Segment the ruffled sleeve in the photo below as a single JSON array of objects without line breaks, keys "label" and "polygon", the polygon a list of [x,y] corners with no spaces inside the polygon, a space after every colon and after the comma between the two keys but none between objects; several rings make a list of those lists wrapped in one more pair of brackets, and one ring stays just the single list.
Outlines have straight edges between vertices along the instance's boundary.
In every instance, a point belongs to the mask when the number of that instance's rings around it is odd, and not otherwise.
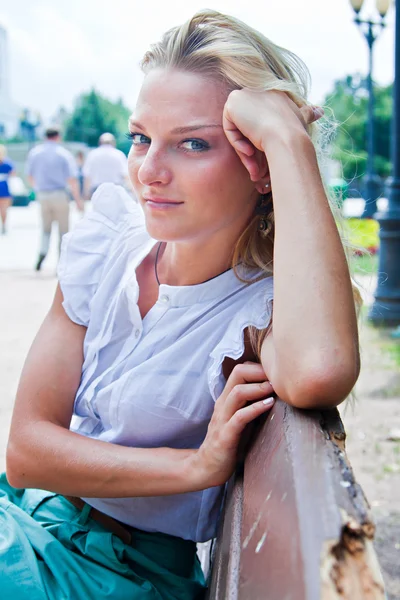
[{"label": "ruffled sleeve", "polygon": [[68,317],[74,322],[80,325],[88,326],[90,318],[90,304],[100,282],[105,263],[112,247],[129,221],[139,225],[143,225],[143,214],[139,206],[133,199],[122,187],[107,183],[100,186],[92,197],[92,210],[78,223],[74,229],[63,237],[60,258],[57,272],[61,289],[64,297],[63,306]]},{"label": "ruffled sleeve", "polygon": [[244,332],[248,327],[252,326],[260,330],[267,328],[271,321],[272,315],[273,289],[273,278],[269,277],[253,284],[245,288],[240,299],[240,304],[233,318],[228,326],[224,331],[223,336],[210,355],[211,363],[208,372],[208,382],[210,391],[214,401],[220,396],[224,388],[226,381],[222,369],[224,360],[227,356],[235,360],[239,359],[243,354],[245,349],[244,340]]}]

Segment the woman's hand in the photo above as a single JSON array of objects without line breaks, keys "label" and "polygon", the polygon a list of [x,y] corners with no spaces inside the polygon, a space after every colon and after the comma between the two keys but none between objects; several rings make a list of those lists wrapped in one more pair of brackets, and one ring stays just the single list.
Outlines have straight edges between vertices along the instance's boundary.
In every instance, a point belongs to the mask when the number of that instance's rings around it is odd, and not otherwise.
[{"label": "woman's hand", "polygon": [[[304,133],[310,124],[322,117],[323,108],[306,105],[300,108],[292,101],[286,93],[277,91],[255,92],[245,89],[232,91],[229,95],[224,108],[223,119],[223,125],[226,136],[237,153],[248,172],[252,181],[256,182],[268,174],[268,140],[273,140],[275,135],[283,135],[288,131]],[[270,147],[273,149],[273,142]]]},{"label": "woman's hand", "polygon": [[262,414],[268,411],[274,405],[274,400],[271,396],[273,389],[271,384],[266,379],[265,373],[261,365],[257,363],[248,362],[235,366],[227,382],[223,392],[216,402],[214,411],[205,440],[193,457],[193,465],[201,481],[201,489],[224,484],[231,477],[236,465],[238,448],[241,435],[246,425]]}]

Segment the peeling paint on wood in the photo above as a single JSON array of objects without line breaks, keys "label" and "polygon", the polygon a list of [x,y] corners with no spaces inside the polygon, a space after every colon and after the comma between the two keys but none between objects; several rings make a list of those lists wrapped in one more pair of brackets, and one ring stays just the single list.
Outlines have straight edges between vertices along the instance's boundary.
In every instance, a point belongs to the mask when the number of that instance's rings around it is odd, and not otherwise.
[{"label": "peeling paint on wood", "polygon": [[381,600],[384,596],[384,585],[380,569],[370,536],[370,532],[350,519],[343,524],[340,540],[333,540],[324,543],[321,558],[321,598],[329,600],[351,600],[361,598],[365,600]]}]

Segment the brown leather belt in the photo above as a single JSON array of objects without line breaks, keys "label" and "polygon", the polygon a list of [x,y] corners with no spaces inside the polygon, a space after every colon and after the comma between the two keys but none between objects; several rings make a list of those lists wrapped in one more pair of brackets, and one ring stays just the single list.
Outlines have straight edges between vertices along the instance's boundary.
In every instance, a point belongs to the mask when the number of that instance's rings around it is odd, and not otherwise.
[{"label": "brown leather belt", "polygon": [[[92,507],[90,511],[90,517],[96,521],[109,531],[117,536],[126,544],[131,544],[132,536],[130,532],[123,524],[95,508]],[[78,497],[64,495],[63,497],[75,507],[79,510],[83,510],[86,505],[85,501]]]}]

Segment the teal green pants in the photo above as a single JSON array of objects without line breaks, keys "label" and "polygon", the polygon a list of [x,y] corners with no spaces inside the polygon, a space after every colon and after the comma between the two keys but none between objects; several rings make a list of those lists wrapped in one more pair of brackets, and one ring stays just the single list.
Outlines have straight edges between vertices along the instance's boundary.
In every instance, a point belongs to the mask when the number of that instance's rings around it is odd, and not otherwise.
[{"label": "teal green pants", "polygon": [[90,517],[90,510],[79,511],[62,496],[46,491],[29,489],[25,490],[12,488],[4,475],[0,475],[0,598],[6,600],[201,600],[205,591],[204,577],[196,553],[196,546],[194,542],[160,533],[149,533],[131,527],[132,542],[129,546]]}]

